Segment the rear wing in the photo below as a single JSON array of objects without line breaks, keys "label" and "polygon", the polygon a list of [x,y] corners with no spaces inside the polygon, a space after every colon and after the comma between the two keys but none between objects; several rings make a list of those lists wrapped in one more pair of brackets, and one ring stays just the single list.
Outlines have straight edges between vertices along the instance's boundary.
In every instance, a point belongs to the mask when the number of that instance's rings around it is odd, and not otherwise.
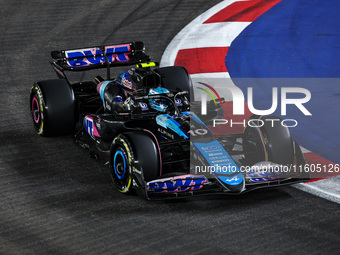
[{"label": "rear wing", "polygon": [[123,44],[98,46],[87,48],[68,50],[52,51],[51,54],[53,61],[50,63],[60,78],[66,78],[64,71],[81,71],[100,68],[107,68],[108,76],[108,80],[110,77],[110,67],[118,66],[133,65],[143,62],[147,62],[150,61],[150,57],[144,53],[145,48],[143,42],[132,42]]}]

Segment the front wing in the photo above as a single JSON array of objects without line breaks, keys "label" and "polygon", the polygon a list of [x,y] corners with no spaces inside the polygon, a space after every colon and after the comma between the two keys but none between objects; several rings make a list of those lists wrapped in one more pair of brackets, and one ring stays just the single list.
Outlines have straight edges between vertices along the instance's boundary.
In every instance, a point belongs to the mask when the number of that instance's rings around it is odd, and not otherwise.
[{"label": "front wing", "polygon": [[259,183],[244,184],[243,189],[237,191],[229,189],[224,185],[223,185],[216,179],[212,178],[208,178],[203,175],[193,175],[190,174],[186,175],[182,175],[154,180],[146,183],[145,188],[145,195],[148,200],[168,199],[175,198],[183,198],[193,196],[205,195],[212,194],[224,194],[233,195],[242,194],[256,189],[273,187],[293,184],[302,182],[308,180],[308,178],[304,179],[298,178],[293,178],[279,179],[272,181],[263,182]]}]

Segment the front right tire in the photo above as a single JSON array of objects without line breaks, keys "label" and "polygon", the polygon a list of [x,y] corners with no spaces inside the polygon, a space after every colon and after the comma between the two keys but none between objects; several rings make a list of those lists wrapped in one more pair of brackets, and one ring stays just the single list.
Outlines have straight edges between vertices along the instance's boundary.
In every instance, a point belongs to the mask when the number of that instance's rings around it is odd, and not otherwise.
[{"label": "front right tire", "polygon": [[[260,116],[254,115],[248,119],[253,123],[247,126],[244,131],[243,142],[243,146],[245,153],[245,163],[250,166],[262,161],[268,161],[282,165],[291,165],[294,161],[294,144],[288,127],[282,126],[281,119],[275,116]],[[260,127],[253,127],[255,126],[262,126]]]}]

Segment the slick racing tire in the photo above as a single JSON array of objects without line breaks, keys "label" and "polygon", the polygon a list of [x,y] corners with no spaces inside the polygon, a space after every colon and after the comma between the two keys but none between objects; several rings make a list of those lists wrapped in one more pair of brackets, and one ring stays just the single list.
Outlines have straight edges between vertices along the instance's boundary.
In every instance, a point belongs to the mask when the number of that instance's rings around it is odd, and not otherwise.
[{"label": "slick racing tire", "polygon": [[134,158],[133,152],[127,137],[123,135],[120,135],[114,139],[110,151],[110,168],[112,179],[117,189],[121,192],[126,194],[131,193],[132,189],[132,177],[131,175],[132,165]]},{"label": "slick racing tire", "polygon": [[193,90],[190,77],[187,71],[184,67],[180,66],[173,66],[169,67],[165,67],[156,69],[155,71],[159,73],[161,77],[161,83],[162,87],[166,88],[173,91],[188,91],[189,95],[190,101],[192,101],[193,95]]},{"label": "slick racing tire", "polygon": [[73,91],[66,80],[60,79],[52,80],[41,81],[37,83],[31,88],[30,99],[30,111],[34,127],[37,133],[42,136],[53,136],[70,134],[74,131],[75,125],[75,104]]},{"label": "slick racing tire", "polygon": [[110,170],[113,181],[118,190],[123,193],[131,193],[132,189],[132,172],[136,177],[135,181],[141,187],[144,183],[155,179],[160,175],[160,159],[159,150],[155,140],[147,132],[128,132],[119,135],[113,140],[110,151]]},{"label": "slick racing tire", "polygon": [[281,124],[281,119],[275,116],[258,116],[254,115],[248,119],[251,120],[251,124],[246,127],[244,131],[243,144],[243,148],[245,152],[245,163],[250,166],[262,161],[268,161],[283,165],[288,165],[293,164],[294,158],[294,146],[289,129]]}]

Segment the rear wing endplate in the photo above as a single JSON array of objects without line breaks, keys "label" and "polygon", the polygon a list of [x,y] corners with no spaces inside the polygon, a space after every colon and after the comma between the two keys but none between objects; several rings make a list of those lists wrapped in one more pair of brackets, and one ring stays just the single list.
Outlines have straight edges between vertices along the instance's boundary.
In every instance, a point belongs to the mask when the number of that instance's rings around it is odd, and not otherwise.
[{"label": "rear wing endplate", "polygon": [[100,68],[108,68],[108,79],[110,76],[110,67],[118,66],[133,65],[143,62],[147,62],[150,61],[150,57],[144,53],[145,48],[143,42],[132,42],[130,43],[126,43],[115,45],[110,45],[98,46],[87,48],[68,50],[53,51],[51,54],[53,60],[51,63],[60,78],[66,78],[64,72],[65,70],[70,71],[81,71]]}]

